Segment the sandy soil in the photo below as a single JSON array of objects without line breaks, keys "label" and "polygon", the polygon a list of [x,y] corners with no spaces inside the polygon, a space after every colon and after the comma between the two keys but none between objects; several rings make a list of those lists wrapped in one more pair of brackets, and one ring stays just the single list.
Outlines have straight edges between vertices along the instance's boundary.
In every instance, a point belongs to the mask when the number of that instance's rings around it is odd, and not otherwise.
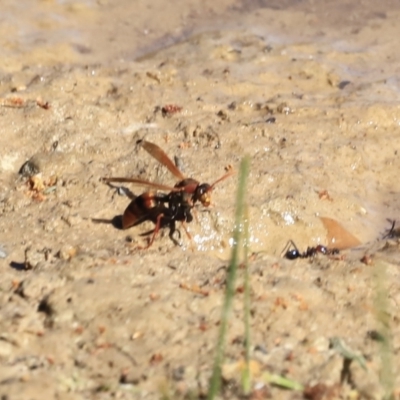
[{"label": "sandy soil", "polygon": [[[0,394],[3,399],[121,399],[196,398],[206,392],[214,354],[231,247],[237,176],[226,179],[215,187],[211,209],[197,208],[196,219],[188,227],[192,242],[181,228],[175,245],[164,228],[149,251],[138,250],[154,225],[150,221],[128,230],[118,229],[118,219],[130,201],[123,190],[112,189],[99,180],[105,176],[136,177],[173,186],[177,180],[137,144],[143,138],[161,146],[172,159],[177,158],[184,174],[212,184],[231,165],[236,171],[243,155],[252,157],[247,198],[250,219],[252,356],[254,368],[254,399],[302,399],[303,391],[286,391],[265,381],[265,372],[286,376],[308,387],[308,399],[356,398],[381,399],[383,393],[381,336],[389,326],[395,389],[400,388],[399,337],[399,230],[385,236],[400,212],[399,173],[400,130],[398,28],[400,8],[393,3],[365,3],[360,10],[351,3],[207,2],[194,0],[179,8],[159,2],[80,3],[43,1],[26,8],[6,1],[0,26],[2,52],[0,122],[0,228]],[[243,320],[242,275],[240,271],[226,354],[223,398],[239,398],[240,367],[243,356]],[[339,255],[290,260],[282,258],[282,250],[291,238],[302,252],[318,243],[342,249]],[[343,357],[330,344],[331,338],[339,338],[356,354],[364,355],[367,371],[355,359],[343,381]],[[135,195],[143,193],[143,186],[124,185]],[[324,218],[334,219],[343,229],[324,223]],[[178,106],[177,112],[163,112],[163,107]]]}]

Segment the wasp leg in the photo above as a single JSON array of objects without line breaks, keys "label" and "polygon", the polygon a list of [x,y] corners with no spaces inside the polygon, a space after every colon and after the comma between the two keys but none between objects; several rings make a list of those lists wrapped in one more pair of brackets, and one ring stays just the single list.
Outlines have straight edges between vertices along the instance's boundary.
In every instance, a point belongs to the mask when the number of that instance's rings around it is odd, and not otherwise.
[{"label": "wasp leg", "polygon": [[191,235],[187,229],[187,227],[185,221],[182,221],[181,223],[184,230],[189,239],[190,243],[191,250],[194,251],[193,239]]},{"label": "wasp leg", "polygon": [[178,231],[179,239],[181,239],[181,235],[180,231],[176,229],[176,225],[174,220],[172,220],[169,224],[170,229],[169,233],[169,237],[174,244],[178,246],[180,246],[181,245],[178,240],[173,237],[174,233]]},{"label": "wasp leg", "polygon": [[145,250],[149,249],[152,245],[154,241],[154,240],[158,233],[160,229],[161,225],[161,221],[164,216],[162,213],[158,215],[156,221],[156,225],[153,231],[153,232],[152,236],[147,245],[143,247],[141,246],[137,247],[136,250]]}]

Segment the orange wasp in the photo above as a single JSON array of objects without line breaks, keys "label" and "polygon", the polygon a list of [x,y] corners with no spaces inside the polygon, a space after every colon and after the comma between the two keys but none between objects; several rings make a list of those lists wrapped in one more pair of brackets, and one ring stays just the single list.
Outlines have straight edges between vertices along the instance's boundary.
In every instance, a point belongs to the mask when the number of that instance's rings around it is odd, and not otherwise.
[{"label": "orange wasp", "polygon": [[[173,235],[176,229],[175,222],[180,221],[184,226],[193,220],[192,209],[199,202],[206,207],[210,206],[211,202],[211,193],[215,185],[233,174],[233,171],[228,172],[212,184],[205,183],[201,183],[192,178],[186,178],[183,174],[160,147],[153,143],[145,141],[139,141],[142,147],[153,157],[170,171],[179,181],[172,187],[137,178],[110,177],[101,178],[105,183],[117,182],[134,183],[149,187],[156,190],[147,191],[135,198],[128,206],[125,210],[122,219],[122,228],[127,229],[146,220],[152,220],[155,224],[155,228],[152,236],[148,244],[145,249],[149,248],[152,244],[161,227],[165,226],[169,226],[170,230],[169,236],[174,242]],[[164,193],[157,192],[158,190],[168,192]]]}]

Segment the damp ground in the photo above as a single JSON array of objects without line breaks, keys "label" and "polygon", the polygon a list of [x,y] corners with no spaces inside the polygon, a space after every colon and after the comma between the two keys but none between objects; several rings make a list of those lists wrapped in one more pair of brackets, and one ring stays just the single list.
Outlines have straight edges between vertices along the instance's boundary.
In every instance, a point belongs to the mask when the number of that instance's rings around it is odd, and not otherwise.
[{"label": "damp ground", "polygon": [[[158,144],[186,175],[211,184],[232,168],[236,171],[243,156],[252,158],[247,197],[250,224],[251,322],[255,398],[300,399],[303,393],[283,390],[265,381],[265,372],[286,376],[308,387],[314,400],[325,390],[325,398],[382,398],[380,322],[383,307],[393,338],[393,376],[399,376],[398,350],[399,255],[397,226],[388,234],[400,211],[398,170],[400,137],[398,27],[399,9],[392,3],[368,4],[361,10],[349,3],[293,4],[212,3],[192,1],[179,10],[163,2],[137,5],[133,11],[128,4],[39,2],[35,8],[22,8],[10,2],[3,20],[0,123],[1,213],[0,258],[0,393],[8,399],[56,398],[61,399],[135,399],[182,398],[206,392],[211,372],[231,247],[237,176],[228,177],[214,187],[211,208],[196,207],[195,218],[187,227],[191,240],[180,225],[172,240],[163,228],[150,249],[141,251],[154,224],[147,222],[127,230],[119,229],[119,219],[131,200],[126,194],[140,195],[146,188],[125,184],[122,190],[105,185],[100,177],[135,177],[171,186],[178,180],[137,144],[142,139]],[[225,398],[238,398],[243,350],[243,300],[240,271],[224,364]],[[302,251],[319,244],[341,248],[338,255],[286,260],[281,253],[290,239]],[[330,344],[335,337],[366,360],[367,372],[356,360],[350,364],[350,378],[343,379],[343,358]]]}]

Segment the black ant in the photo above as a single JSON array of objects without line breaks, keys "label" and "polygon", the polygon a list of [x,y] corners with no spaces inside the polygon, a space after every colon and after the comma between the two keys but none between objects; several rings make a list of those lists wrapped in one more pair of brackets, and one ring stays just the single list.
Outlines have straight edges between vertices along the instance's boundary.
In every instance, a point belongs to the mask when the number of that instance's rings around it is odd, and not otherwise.
[{"label": "black ant", "polygon": [[314,247],[307,247],[307,250],[305,252],[301,253],[293,241],[294,240],[289,240],[283,251],[285,259],[294,260],[298,258],[307,258],[314,257],[318,253],[325,255],[334,255],[339,253],[339,249],[336,248],[330,249],[322,245],[318,245]]}]

